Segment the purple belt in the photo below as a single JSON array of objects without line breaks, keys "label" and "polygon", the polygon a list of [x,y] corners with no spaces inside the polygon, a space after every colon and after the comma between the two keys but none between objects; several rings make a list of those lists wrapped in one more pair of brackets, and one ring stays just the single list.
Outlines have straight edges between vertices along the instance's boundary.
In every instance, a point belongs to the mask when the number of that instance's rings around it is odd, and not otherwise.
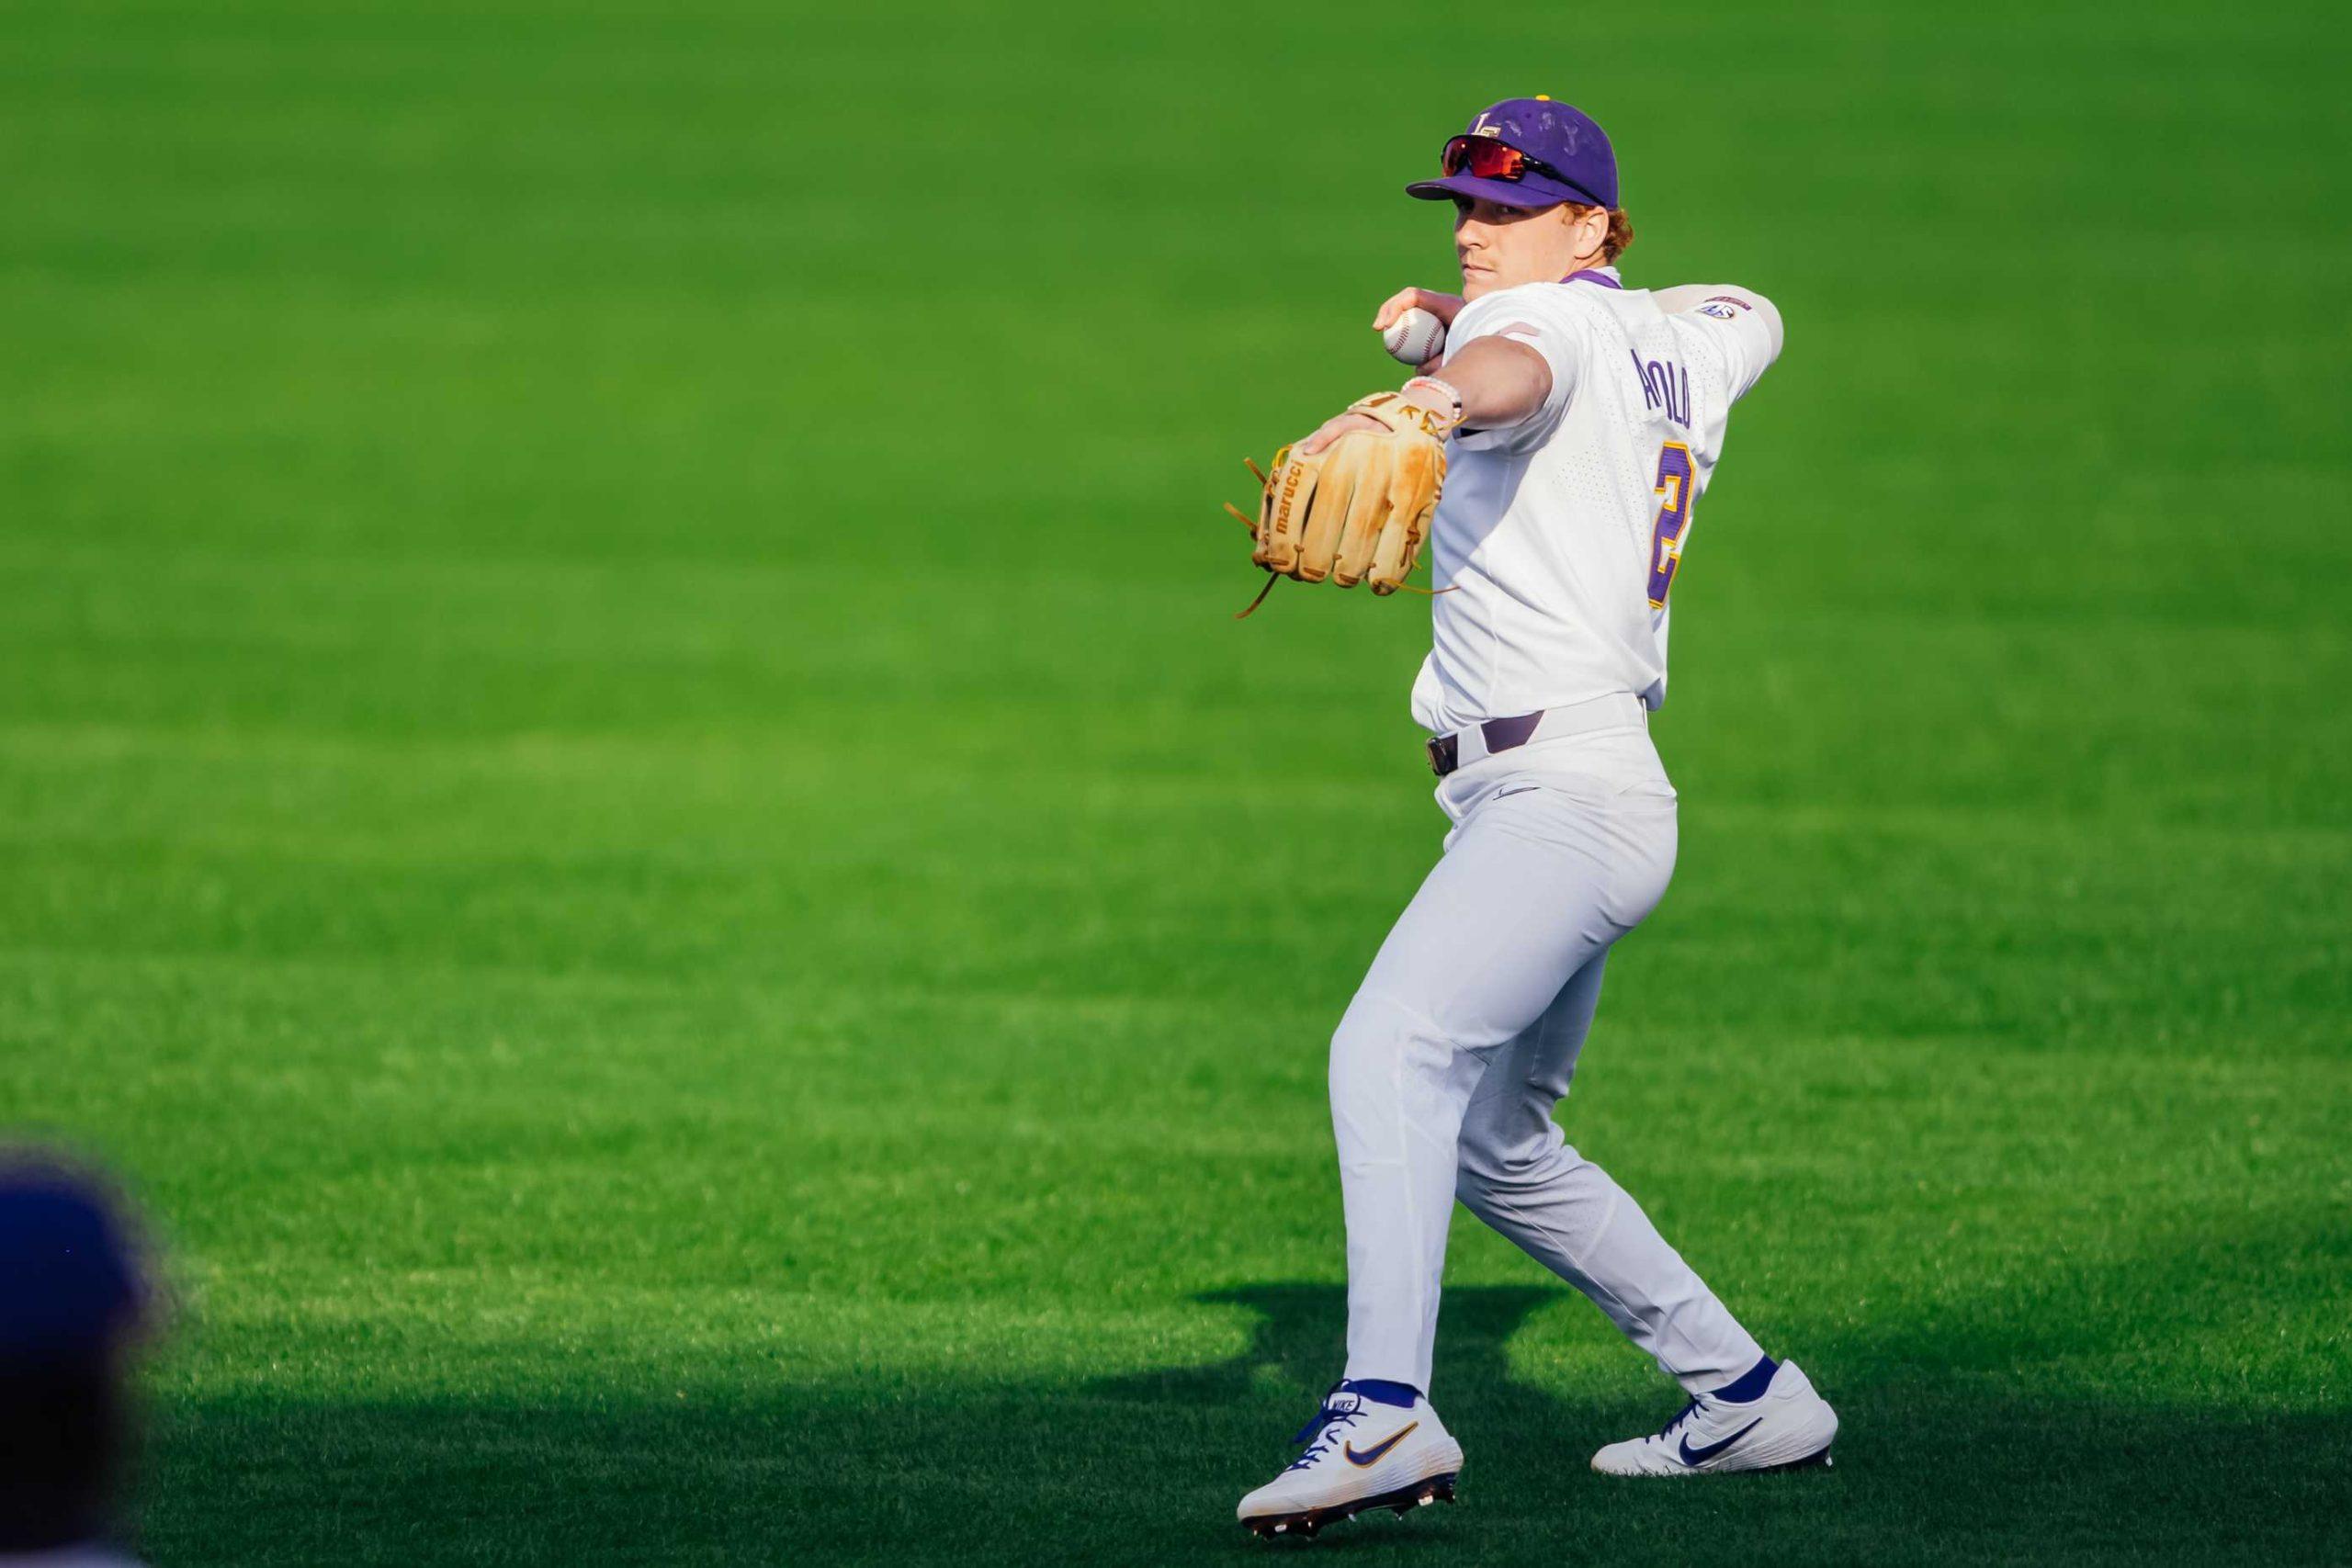
[{"label": "purple belt", "polygon": [[[1546,740],[1606,728],[1631,728],[1646,725],[1647,707],[1631,694],[1616,693],[1561,707],[1483,721],[1475,729],[1486,755],[1519,748],[1537,737],[1539,728]],[[1431,737],[1426,743],[1432,772],[1442,780],[1464,766],[1462,739],[1470,730]],[[1469,761],[1484,760],[1475,754]]]},{"label": "purple belt", "polygon": [[[1477,727],[1489,753],[1518,748],[1531,739],[1544,715],[1542,709],[1535,713],[1486,721]],[[1445,778],[1459,768],[1459,734],[1453,733],[1430,738],[1426,744],[1432,770],[1439,778]]]}]

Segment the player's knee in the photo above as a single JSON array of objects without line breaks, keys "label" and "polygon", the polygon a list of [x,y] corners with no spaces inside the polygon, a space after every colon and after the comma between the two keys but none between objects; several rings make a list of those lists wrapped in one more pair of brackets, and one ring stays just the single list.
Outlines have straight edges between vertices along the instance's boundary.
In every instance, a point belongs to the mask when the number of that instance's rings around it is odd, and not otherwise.
[{"label": "player's knee", "polygon": [[1457,1198],[1476,1212],[1483,1200],[1510,1182],[1513,1175],[1512,1164],[1508,1151],[1470,1125],[1465,1125],[1458,1146],[1456,1182]]},{"label": "player's knee", "polygon": [[1341,1101],[1364,1092],[1375,1092],[1396,1080],[1398,1063],[1412,1048],[1416,1027],[1414,1017],[1391,998],[1359,992],[1351,1003],[1332,1036],[1329,1061],[1329,1089],[1335,1101]]},{"label": "player's knee", "polygon": [[1455,1190],[1456,1199],[1474,1214],[1484,1220],[1489,1220],[1508,1207],[1511,1194],[1524,1191],[1535,1185],[1534,1172],[1522,1162],[1517,1162],[1490,1149],[1473,1149],[1465,1145],[1457,1164]]},{"label": "player's knee", "polygon": [[1457,1196],[1476,1213],[1482,1202],[1498,1193],[1545,1185],[1577,1165],[1578,1157],[1554,1136],[1517,1136],[1503,1129],[1480,1126],[1475,1118],[1464,1123],[1457,1152]]}]

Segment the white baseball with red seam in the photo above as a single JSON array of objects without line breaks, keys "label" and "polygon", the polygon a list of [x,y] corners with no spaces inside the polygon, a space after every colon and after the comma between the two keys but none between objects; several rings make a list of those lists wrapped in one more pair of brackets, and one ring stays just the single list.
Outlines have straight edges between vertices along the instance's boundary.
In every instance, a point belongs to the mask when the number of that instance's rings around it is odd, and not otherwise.
[{"label": "white baseball with red seam", "polygon": [[1415,306],[1407,310],[1383,331],[1384,346],[1392,356],[1408,365],[1419,367],[1442,353],[1446,338],[1445,325],[1431,312]]}]

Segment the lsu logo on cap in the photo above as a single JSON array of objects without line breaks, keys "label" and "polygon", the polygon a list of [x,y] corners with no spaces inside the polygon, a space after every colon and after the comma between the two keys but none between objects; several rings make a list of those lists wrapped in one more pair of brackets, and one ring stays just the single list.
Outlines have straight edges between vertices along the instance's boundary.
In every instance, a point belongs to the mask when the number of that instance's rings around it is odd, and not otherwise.
[{"label": "lsu logo on cap", "polygon": [[[1482,110],[1476,120],[1465,134],[1502,138],[1510,134],[1510,127],[1493,122],[1490,118],[1491,110]],[[1532,101],[1549,104],[1552,100],[1548,94],[1537,94]]]}]

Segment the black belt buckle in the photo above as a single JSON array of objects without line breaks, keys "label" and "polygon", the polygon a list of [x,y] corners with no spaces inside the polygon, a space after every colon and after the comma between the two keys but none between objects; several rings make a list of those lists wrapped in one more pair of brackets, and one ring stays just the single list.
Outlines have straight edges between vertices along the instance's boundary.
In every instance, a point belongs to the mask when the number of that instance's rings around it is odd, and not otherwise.
[{"label": "black belt buckle", "polygon": [[1426,744],[1431,768],[1436,776],[1442,779],[1457,769],[1458,763],[1458,741],[1454,735],[1447,734],[1430,738]]}]

